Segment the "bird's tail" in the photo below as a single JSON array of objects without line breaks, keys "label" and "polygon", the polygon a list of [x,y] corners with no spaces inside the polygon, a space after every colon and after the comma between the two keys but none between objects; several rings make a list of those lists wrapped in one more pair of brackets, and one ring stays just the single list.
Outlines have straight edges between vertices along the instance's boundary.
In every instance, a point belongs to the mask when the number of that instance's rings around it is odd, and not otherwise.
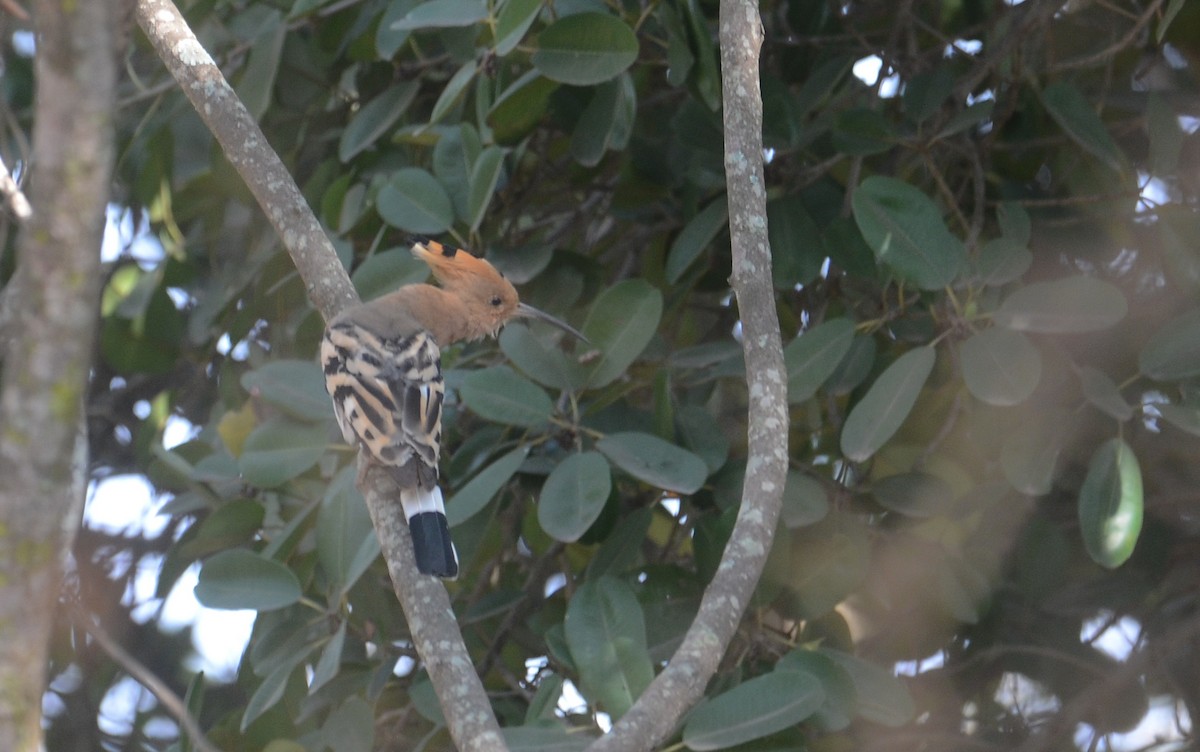
[{"label": "bird's tail", "polygon": [[441,489],[435,485],[430,489],[418,488],[401,489],[400,495],[401,503],[409,524],[417,567],[421,573],[448,579],[456,578],[459,570],[458,557],[450,536]]}]

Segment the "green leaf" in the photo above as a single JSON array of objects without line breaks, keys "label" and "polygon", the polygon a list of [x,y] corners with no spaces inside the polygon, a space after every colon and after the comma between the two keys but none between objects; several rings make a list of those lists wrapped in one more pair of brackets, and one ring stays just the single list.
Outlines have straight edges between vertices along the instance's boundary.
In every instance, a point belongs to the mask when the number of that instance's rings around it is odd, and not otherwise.
[{"label": "green leaf", "polygon": [[662,314],[663,303],[661,293],[643,279],[631,279],[620,282],[601,293],[593,303],[582,331],[600,351],[600,355],[592,360],[588,369],[586,383],[593,388],[604,386],[619,377],[641,353],[654,335]]},{"label": "green leaf", "polygon": [[977,398],[988,404],[999,406],[1012,406],[1023,402],[1034,392],[1041,378],[1042,362],[1039,350],[1021,333],[996,327],[976,333],[961,345],[960,356],[963,377],[968,390]]},{"label": "green leaf", "polygon": [[689,403],[681,406],[676,413],[675,420],[683,445],[703,460],[710,473],[715,472],[723,466],[729,457],[730,446],[729,439],[724,434],[720,424],[709,409],[702,405]]},{"label": "green leaf", "polygon": [[569,601],[564,622],[567,646],[579,672],[584,693],[616,719],[623,715],[653,679],[653,670],[647,650],[645,626],[642,609],[632,589],[621,580],[606,576],[594,581],[585,582]]},{"label": "green leaf", "polygon": [[514,50],[524,37],[526,33],[537,17],[543,5],[542,0],[506,0],[498,15],[494,34],[495,38],[495,51],[498,56],[504,57]]},{"label": "green leaf", "polygon": [[786,527],[790,529],[811,525],[825,518],[829,511],[830,506],[825,486],[816,479],[798,471],[789,471],[782,502],[781,519]]},{"label": "green leaf", "polygon": [[344,648],[347,622],[343,620],[339,624],[338,629],[323,649],[315,667],[308,689],[310,696],[336,676],[341,666],[342,653]]},{"label": "green leaf", "polygon": [[1159,381],[1173,381],[1191,378],[1200,374],[1200,308],[1195,308],[1167,322],[1154,333],[1139,354],[1138,361],[1140,373]]},{"label": "green leaf", "polygon": [[387,8],[380,18],[375,40],[376,51],[380,59],[389,60],[394,57],[401,47],[407,42],[411,32],[403,29],[399,30],[392,28],[393,24],[405,17],[421,0],[390,0]]},{"label": "green leaf", "polygon": [[190,561],[249,542],[261,529],[265,511],[261,502],[247,499],[235,499],[219,506],[193,528],[188,530],[176,549],[180,557]]},{"label": "green leaf", "polygon": [[334,594],[339,598],[350,589],[379,553],[379,543],[363,497],[355,486],[356,471],[352,465],[341,470],[329,485],[319,507],[315,531],[317,555]]},{"label": "green leaf", "polygon": [[252,42],[245,66],[235,88],[238,97],[256,120],[260,120],[272,102],[272,94],[274,89],[284,43],[289,29],[277,11],[271,11],[272,20],[266,27]]},{"label": "green leaf", "polygon": [[372,706],[364,699],[357,695],[351,695],[327,717],[320,731],[329,749],[335,749],[339,752],[371,752],[375,739],[375,726]]},{"label": "green leaf", "polygon": [[1177,15],[1181,11],[1185,4],[1186,0],[1170,0],[1165,11],[1159,21],[1156,31],[1156,43],[1160,44],[1162,43],[1167,31]]},{"label": "green leaf", "polygon": [[650,434],[638,432],[621,432],[608,435],[596,443],[596,448],[618,467],[637,479],[658,488],[683,494],[692,494],[701,488],[708,474],[707,468],[702,460],[690,452]]},{"label": "green leaf", "polygon": [[844,318],[835,318],[823,322],[803,333],[784,348],[784,358],[788,373],[788,401],[793,404],[803,402],[811,398],[825,381],[830,377],[849,351],[853,341],[855,328],[853,322]]},{"label": "green leaf", "polygon": [[606,13],[586,12],[563,17],[540,33],[537,40],[537,48],[531,60],[535,68],[551,80],[578,86],[594,85],[614,78],[629,67],[638,56],[638,43],[636,35],[623,21]]},{"label": "green leaf", "polygon": [[790,651],[777,661],[774,672],[800,672],[815,678],[820,684],[825,700],[810,721],[820,729],[826,731],[839,731],[849,726],[855,713],[857,704],[857,692],[853,681],[848,672],[832,659],[816,650],[800,648]]},{"label": "green leaf", "polygon": [[1078,507],[1081,532],[1088,555],[1100,565],[1110,569],[1118,567],[1128,559],[1133,551],[1141,530],[1143,518],[1143,493],[1141,472],[1134,451],[1122,439],[1114,438],[1101,445],[1093,455],[1079,493]]},{"label": "green leaf", "polygon": [[935,351],[928,347],[921,347],[903,354],[882,373],[864,396],[851,410],[844,425],[841,437],[841,450],[847,458],[857,462],[865,461],[887,442],[907,417],[933,368],[936,358]]},{"label": "green leaf", "polygon": [[599,163],[608,149],[617,120],[621,112],[622,96],[622,76],[604,82],[596,86],[588,103],[577,122],[570,143],[571,154],[577,162],[585,166],[592,167]]},{"label": "green leaf", "polygon": [[1100,159],[1113,170],[1121,171],[1123,156],[1089,101],[1074,85],[1067,81],[1058,81],[1048,86],[1041,92],[1043,103],[1051,116],[1071,139],[1087,151]]},{"label": "green leaf", "polygon": [[542,119],[546,111],[551,94],[558,88],[559,84],[531,69],[515,81],[504,91],[492,106],[487,115],[487,124],[492,130],[496,143],[504,145],[514,145],[530,133]]},{"label": "green leaf", "polygon": [[772,734],[802,722],[816,712],[826,700],[820,682],[810,674],[797,671],[768,673],[746,681],[731,690],[702,703],[693,710],[683,728],[682,742],[690,749],[698,751],[724,749]]},{"label": "green leaf", "polygon": [[232,610],[243,609],[266,611],[282,608],[297,602],[303,593],[295,575],[287,566],[244,549],[232,549],[220,553],[205,561],[201,569],[195,591],[196,599],[207,608]]},{"label": "green leaf", "polygon": [[459,390],[464,404],[474,412],[486,419],[505,424],[533,428],[542,428],[548,422],[554,410],[553,402],[540,387],[516,373],[505,365],[471,371],[463,380]]},{"label": "green leaf", "polygon": [[599,517],[611,490],[611,478],[608,462],[597,452],[588,451],[571,455],[555,467],[543,485],[537,509],[539,524],[554,539],[565,542],[573,542],[579,539]]},{"label": "green leaf", "polygon": [[497,146],[488,146],[480,154],[473,166],[469,180],[468,209],[467,217],[472,232],[477,231],[485,217],[503,170],[504,150]]},{"label": "green leaf", "polygon": [[461,101],[465,90],[474,79],[477,68],[476,60],[472,59],[464,63],[447,82],[436,102],[430,114],[429,125],[433,125],[441,121],[451,109]]},{"label": "green leaf", "polygon": [[469,482],[455,493],[446,503],[448,523],[452,527],[462,523],[484,508],[502,487],[506,484],[522,465],[528,453],[529,449],[527,445],[522,445],[502,456],[480,472]]},{"label": "green leaf", "polygon": [[482,150],[479,136],[474,127],[466,122],[455,128],[442,129],[441,136],[434,148],[433,159],[433,173],[450,195],[457,217],[465,223],[469,218],[469,201],[471,172]]},{"label": "green leaf", "polygon": [[310,469],[324,453],[328,445],[326,426],[305,425],[278,418],[273,418],[255,428],[246,439],[242,453],[238,460],[239,469],[246,481],[261,488],[270,488],[278,486]]},{"label": "green leaf", "polygon": [[896,144],[896,138],[889,120],[882,114],[876,111],[864,108],[855,108],[838,113],[834,120],[833,131],[833,145],[837,151],[852,156],[867,156],[881,153],[892,149]]},{"label": "green leaf", "polygon": [[1085,333],[1109,328],[1124,318],[1127,311],[1126,299],[1120,290],[1108,282],[1092,277],[1080,275],[1057,280],[1032,283],[1016,290],[1004,300],[994,317],[995,322],[1012,330],[1042,333]]},{"label": "green leaf", "polygon": [[332,407],[320,368],[315,361],[284,359],[271,361],[256,369],[242,374],[240,381],[242,387],[253,396],[281,410],[291,416],[302,420],[323,421],[332,417]]},{"label": "green leaf", "polygon": [[721,195],[692,217],[676,237],[669,250],[665,266],[666,281],[674,285],[692,264],[710,245],[728,222],[728,204],[725,196]]},{"label": "green leaf", "polygon": [[902,97],[906,114],[915,122],[921,122],[933,116],[950,97],[957,79],[947,65],[942,65],[931,71],[915,75],[906,85]]},{"label": "green leaf", "polygon": [[1007,240],[1023,247],[1029,244],[1032,234],[1032,220],[1025,208],[1016,202],[1003,202],[997,209],[997,218],[1003,237]]},{"label": "green leaf", "polygon": [[504,327],[499,338],[500,349],[512,363],[525,374],[542,385],[555,389],[574,391],[583,385],[583,376],[579,368],[569,360],[555,339],[535,333],[531,327],[516,325]]},{"label": "green leaf", "polygon": [[397,83],[360,108],[342,133],[339,143],[338,152],[339,160],[344,163],[375,144],[395,123],[410,105],[419,89],[419,83],[410,81]]},{"label": "green leaf", "polygon": [[1125,421],[1131,418],[1134,412],[1132,406],[1123,398],[1117,385],[1103,372],[1088,366],[1083,366],[1078,370],[1084,396],[1091,404],[1110,416],[1120,421]]},{"label": "green leaf", "polygon": [[816,240],[822,232],[800,196],[792,194],[771,200],[767,205],[768,233],[772,258],[772,281],[777,289],[792,291],[799,285],[807,285],[819,276],[826,254],[822,244]]},{"label": "green leaf", "polygon": [[1067,416],[1060,411],[1051,411],[1047,414],[1038,415],[1038,419],[1021,422],[1005,439],[1001,449],[1000,461],[1005,477],[1013,488],[1024,494],[1038,496],[1049,493],[1052,487],[1058,458],[1061,451],[1066,431]]},{"label": "green leaf", "polygon": [[410,232],[430,235],[445,232],[454,222],[454,213],[450,199],[445,190],[435,177],[423,169],[410,167],[398,170],[380,190],[376,199],[377,211],[388,224]]},{"label": "green leaf", "polygon": [[507,749],[511,752],[581,752],[594,740],[593,736],[556,725],[554,726],[529,726],[507,727],[501,729]]},{"label": "green leaf", "polygon": [[391,30],[396,31],[437,28],[447,28],[471,26],[487,18],[487,9],[484,4],[478,0],[430,0],[416,6],[403,18],[391,24]]},{"label": "green leaf", "polygon": [[843,652],[828,648],[820,648],[818,652],[830,658],[849,674],[857,694],[859,715],[868,721],[889,727],[897,727],[907,724],[916,714],[914,702],[906,686],[890,673],[875,665]]},{"label": "green leaf", "polygon": [[278,667],[266,676],[247,702],[241,721],[240,730],[244,733],[251,723],[281,700],[291,675],[304,655],[300,655],[297,660]]},{"label": "green leaf", "polygon": [[1024,244],[1006,236],[988,241],[980,247],[977,264],[977,274],[983,284],[991,286],[1000,286],[1019,279],[1032,265],[1033,255]]},{"label": "green leaf", "polygon": [[933,201],[919,190],[901,181],[888,177],[872,176],[863,181],[854,194],[852,202],[854,218],[864,238],[881,262],[890,266],[901,276],[923,289],[940,289],[955,280],[961,272],[966,256],[966,250],[962,243],[950,233]]},{"label": "green leaf", "polygon": [[352,281],[362,300],[370,301],[384,294],[392,292],[405,285],[423,282],[429,278],[429,267],[421,261],[413,257],[408,246],[389,250],[374,254],[361,263],[352,275]]},{"label": "green leaf", "polygon": [[1195,436],[1200,436],[1200,409],[1184,405],[1166,404],[1154,405],[1164,419],[1180,430]]},{"label": "green leaf", "polygon": [[885,477],[875,482],[872,487],[871,494],[881,506],[889,510],[912,518],[925,518],[944,513],[949,509],[953,498],[953,491],[946,482],[934,475],[923,472],[906,472]]}]

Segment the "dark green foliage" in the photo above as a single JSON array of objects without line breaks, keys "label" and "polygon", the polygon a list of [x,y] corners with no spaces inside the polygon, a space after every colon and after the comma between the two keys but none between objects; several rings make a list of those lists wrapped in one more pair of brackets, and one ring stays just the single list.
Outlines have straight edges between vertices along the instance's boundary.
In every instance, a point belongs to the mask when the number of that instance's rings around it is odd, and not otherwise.
[{"label": "dark green foliage", "polygon": [[[792,473],[770,563],[708,698],[673,739],[695,749],[1008,748],[1044,732],[1046,749],[1064,747],[1080,721],[1101,733],[1135,726],[1151,695],[1166,695],[1200,718],[1194,573],[1200,432],[1200,225],[1195,118],[1200,20],[1193,3],[1169,2],[1132,44],[1125,34],[1150,5],[1003,3],[843,3],[788,0],[763,4],[768,217],[788,371]],[[590,347],[536,323],[443,352],[447,389],[442,476],[464,574],[451,588],[457,615],[514,748],[569,749],[598,730],[589,711],[624,712],[681,639],[730,534],[744,476],[746,391],[729,278],[715,2],[628,3],[447,0],[314,1],[192,3],[188,18],[255,114],[328,230],[364,297],[425,278],[402,246],[407,232],[431,233],[494,259],[530,302],[583,328]],[[439,713],[396,603],[324,396],[314,356],[322,322],[259,210],[145,45],[134,46],[121,111],[117,197],[163,248],[161,257],[134,246],[109,269],[88,415],[93,476],[144,472],[168,499],[171,536],[145,541],[80,539],[76,558],[95,587],[85,604],[148,663],[184,694],[186,641],[128,621],[116,553],[162,568],[161,595],[192,562],[203,562],[198,597],[213,606],[262,608],[236,684],[197,683],[202,725],[222,748],[255,750],[282,739],[313,749],[443,748]],[[96,705],[118,674],[95,648],[67,640],[67,618],[54,643],[54,674],[79,666],[79,684],[55,684],[65,710],[49,718],[49,739],[98,739]],[[11,111],[28,112],[28,62],[9,51],[2,93]],[[1084,639],[1116,623],[1140,640],[1124,666]],[[172,414],[201,429],[194,440],[166,451],[161,433]],[[164,749],[141,713],[116,747]],[[876,54],[885,61],[879,82],[852,75],[853,63]],[[555,712],[565,678],[589,705]],[[933,657],[913,679],[892,679],[894,664]],[[1005,694],[1020,676],[1033,680],[1018,703]]]}]

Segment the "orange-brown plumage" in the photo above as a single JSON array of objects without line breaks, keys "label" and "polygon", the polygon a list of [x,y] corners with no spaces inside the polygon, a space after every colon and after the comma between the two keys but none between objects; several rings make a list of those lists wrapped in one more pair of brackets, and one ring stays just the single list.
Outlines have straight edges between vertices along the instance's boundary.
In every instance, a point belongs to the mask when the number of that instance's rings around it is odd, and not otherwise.
[{"label": "orange-brown plumage", "polygon": [[437,485],[441,432],[441,411],[444,388],[439,348],[458,341],[497,335],[502,326],[516,316],[543,319],[581,338],[578,332],[554,318],[520,302],[515,287],[485,260],[433,241],[414,241],[412,255],[428,264],[441,287],[424,284],[408,285],[372,301],[349,308],[330,321],[322,341],[320,358],[340,429],[347,442],[365,447],[372,459],[386,467],[400,489],[400,500],[410,524],[418,567],[421,572],[449,578],[458,575],[457,555],[450,540],[441,492]]}]

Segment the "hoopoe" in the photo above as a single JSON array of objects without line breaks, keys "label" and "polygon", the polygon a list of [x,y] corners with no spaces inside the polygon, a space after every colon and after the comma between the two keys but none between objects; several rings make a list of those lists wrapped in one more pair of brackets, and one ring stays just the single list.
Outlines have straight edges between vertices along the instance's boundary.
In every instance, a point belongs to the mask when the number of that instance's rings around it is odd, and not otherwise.
[{"label": "hoopoe", "polygon": [[560,320],[520,301],[514,286],[489,263],[462,250],[425,239],[415,239],[411,253],[429,265],[440,287],[427,284],[410,284],[373,301],[348,308],[329,322],[321,344],[320,359],[340,430],[347,443],[364,447],[372,460],[386,468],[399,488],[400,501],[410,528],[418,571],[443,578],[456,578],[459,562],[450,535],[438,478],[444,386],[439,349],[457,341],[493,336],[513,317],[526,317],[544,320],[585,341],[582,334]]}]

